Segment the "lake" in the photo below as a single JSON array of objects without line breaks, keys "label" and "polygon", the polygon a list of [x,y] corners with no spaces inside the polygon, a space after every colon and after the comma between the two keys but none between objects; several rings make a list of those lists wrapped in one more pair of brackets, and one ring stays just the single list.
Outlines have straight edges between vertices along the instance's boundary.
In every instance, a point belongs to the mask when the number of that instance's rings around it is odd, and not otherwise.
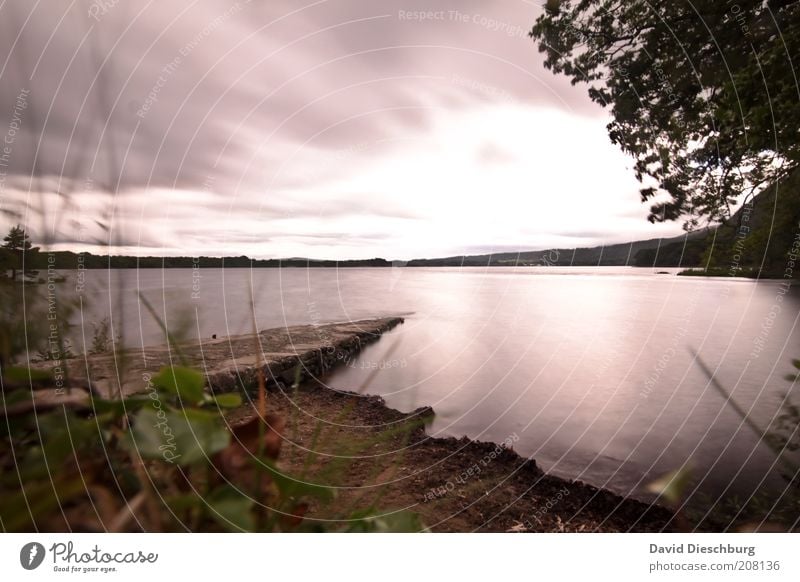
[{"label": "lake", "polygon": [[164,343],[163,332],[137,299],[141,291],[174,331],[193,338],[238,334],[271,327],[403,315],[407,321],[325,379],[330,388],[382,395],[389,406],[405,411],[432,405],[437,417],[428,433],[438,436],[463,436],[497,442],[518,438],[514,449],[553,473],[645,499],[648,481],[685,465],[690,467],[698,490],[716,496],[731,493],[746,495],[766,483],[781,486],[773,456],[693,360],[695,351],[735,401],[762,427],[771,423],[791,385],[783,377],[791,371],[791,358],[800,357],[800,296],[777,281],[683,277],[638,268],[413,268],[355,269],[244,269],[85,271],[82,318],[91,337],[89,322],[102,319],[114,304],[114,326],[131,346]]}]

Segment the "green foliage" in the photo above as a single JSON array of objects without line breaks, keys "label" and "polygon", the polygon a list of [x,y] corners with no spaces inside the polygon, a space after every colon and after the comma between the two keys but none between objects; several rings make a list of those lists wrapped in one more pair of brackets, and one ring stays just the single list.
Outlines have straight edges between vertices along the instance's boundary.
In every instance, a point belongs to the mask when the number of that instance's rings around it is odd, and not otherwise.
[{"label": "green foliage", "polygon": [[0,277],[0,367],[6,368],[35,359],[44,360],[60,360],[73,357],[70,341],[65,336],[69,320],[76,307],[73,299],[63,299],[56,294],[49,297],[45,296],[45,288],[40,285],[23,285]]},{"label": "green foliage", "polygon": [[146,459],[163,460],[183,466],[187,466],[209,460],[212,455],[225,448],[230,442],[230,433],[223,424],[220,416],[213,412],[192,409],[164,411],[160,409],[144,408],[132,418],[132,429],[124,434],[123,444],[134,453]]},{"label": "green foliage", "polygon": [[32,248],[32,244],[29,237],[24,230],[18,224],[10,229],[9,233],[3,238],[4,242],[3,247],[13,251],[24,251]]},{"label": "green foliage", "polygon": [[40,383],[49,383],[53,381],[52,371],[46,370],[31,369],[24,366],[6,366],[3,372],[3,381],[18,384],[28,382],[39,384]]},{"label": "green foliage", "polygon": [[673,505],[677,505],[684,495],[692,479],[692,473],[689,467],[684,466],[663,476],[648,484],[647,489]]},{"label": "green foliage", "polygon": [[60,361],[66,359],[74,358],[75,355],[72,349],[72,341],[66,338],[59,338],[60,342],[60,347],[58,342],[54,343],[49,343],[44,347],[38,349],[34,359],[38,361]]},{"label": "green foliage", "polygon": [[[116,504],[112,513],[103,514],[98,505],[95,518],[82,521],[76,516],[90,514],[90,499],[111,497],[114,482],[127,499],[150,498],[158,509],[139,513],[136,520],[151,530],[173,531],[188,526],[197,531],[254,531],[323,530],[319,522],[305,523],[302,517],[311,502],[327,505],[335,500],[335,490],[288,474],[278,466],[274,445],[278,436],[258,420],[261,430],[244,432],[229,426],[217,410],[200,408],[201,404],[177,407],[168,403],[175,395],[194,391],[195,377],[184,370],[165,369],[162,378],[172,377],[173,382],[162,385],[153,396],[141,396],[120,400],[91,399],[91,413],[67,409],[9,416],[0,434],[5,451],[13,441],[14,456],[2,455],[0,518],[7,531],[26,531],[35,527],[46,530],[102,530],[128,511],[123,503]],[[406,513],[382,515],[377,509],[360,510],[342,519],[342,531],[419,531],[423,529],[415,515]],[[263,441],[264,446],[255,446],[250,437]],[[235,400],[218,397],[231,405]]]},{"label": "green foliage", "polygon": [[28,343],[40,344],[46,336],[46,325],[29,326],[26,318],[20,316],[20,305],[25,304],[31,320],[45,322],[46,314],[39,294],[36,289],[26,286],[15,284],[5,279],[0,278],[0,364],[5,366],[12,365],[19,356],[26,354]]},{"label": "green foliage", "polygon": [[[89,354],[94,355],[106,353],[111,350],[112,341],[109,318],[105,317],[99,322],[92,322],[93,334]],[[117,338],[117,342],[119,342],[119,338]]]},{"label": "green foliage", "polygon": [[76,307],[76,299],[62,297],[58,288],[47,290],[44,285],[32,284],[20,284],[0,276],[0,366],[5,377],[9,369],[20,363],[27,364],[31,360],[58,361],[74,357],[70,340],[65,336],[70,319]]},{"label": "green foliage", "polygon": [[4,269],[11,269],[11,279],[16,279],[17,270],[22,269],[25,264],[25,258],[31,261],[39,249],[33,247],[29,237],[25,231],[19,224],[12,227],[7,235],[3,238],[2,253],[0,256],[0,265]]},{"label": "green foliage", "polygon": [[205,394],[204,390],[205,380],[202,374],[195,370],[185,367],[174,366],[163,368],[152,380],[154,386],[180,398],[181,401],[187,404],[200,404],[204,399]]},{"label": "green foliage", "polygon": [[800,172],[796,171],[780,184],[772,185],[753,200],[753,204],[743,207],[732,219],[729,224],[720,226],[712,235],[707,236],[707,246],[703,264],[730,274],[740,269],[745,277],[749,272],[753,276],[783,278],[800,224]]},{"label": "green foliage", "polygon": [[408,511],[402,511],[376,516],[369,515],[375,510],[369,510],[370,511],[357,512],[353,514],[354,520],[348,529],[349,532],[372,533],[386,533],[390,532],[399,533],[410,533],[423,532],[425,528],[418,514]]},{"label": "green foliage", "polygon": [[[97,434],[97,420],[82,417],[68,410],[45,414],[8,417],[8,425],[1,423],[0,435],[4,451],[12,438],[16,454],[14,467],[7,467],[8,459],[3,458],[0,474],[0,488],[4,492],[0,499],[0,518],[6,531],[29,531],[35,523],[46,522],[59,514],[59,507],[63,504],[69,504],[85,495],[85,478],[90,479],[95,472],[97,459],[103,458],[102,451],[108,435]],[[84,459],[82,476],[76,469],[77,458]]]},{"label": "green foliage", "polygon": [[[51,530],[102,531],[112,524],[120,532],[142,526],[151,531],[178,531],[188,527],[196,531],[325,531],[421,531],[423,527],[415,513],[384,513],[374,507],[358,508],[340,518],[338,527],[303,519],[311,504],[321,507],[333,506],[337,490],[288,473],[277,463],[282,440],[282,420],[269,414],[263,421],[257,417],[231,427],[221,410],[242,405],[239,394],[210,395],[205,392],[203,375],[190,367],[164,367],[152,380],[153,392],[120,400],[90,397],[88,407],[69,407],[10,414],[3,411],[9,422],[0,426],[0,455],[0,519],[7,531]],[[22,367],[9,368],[6,376],[20,383],[30,377],[47,384],[53,378]],[[22,385],[4,392],[3,406],[30,399],[30,388]],[[113,503],[114,487],[126,499]],[[134,524],[128,506],[138,507]]]},{"label": "green foliage", "polygon": [[212,518],[224,528],[233,532],[252,531],[257,527],[253,514],[254,500],[230,485],[223,485],[211,492],[205,500],[208,505]]},{"label": "green foliage", "polygon": [[216,404],[217,407],[231,409],[236,408],[242,405],[242,399],[241,395],[234,393],[229,393],[216,396],[206,395],[204,402]]},{"label": "green foliage", "polygon": [[800,162],[800,144],[796,136],[800,121],[795,74],[790,56],[800,53],[800,2],[789,0],[742,0],[734,4],[709,0],[654,3],[643,0],[552,0],[530,33],[546,56],[545,67],[570,77],[573,84],[587,83],[590,99],[611,110],[612,120],[607,127],[611,141],[634,158],[643,201],[652,200],[650,221],[685,219],[687,228],[697,225],[699,216],[712,221],[725,220],[741,194],[751,194],[789,174]]},{"label": "green foliage", "polygon": [[313,498],[328,502],[335,498],[335,490],[327,487],[309,483],[301,479],[284,474],[273,462],[265,461],[258,466],[259,470],[265,472],[275,483],[278,489],[286,499],[301,499],[305,497]]}]

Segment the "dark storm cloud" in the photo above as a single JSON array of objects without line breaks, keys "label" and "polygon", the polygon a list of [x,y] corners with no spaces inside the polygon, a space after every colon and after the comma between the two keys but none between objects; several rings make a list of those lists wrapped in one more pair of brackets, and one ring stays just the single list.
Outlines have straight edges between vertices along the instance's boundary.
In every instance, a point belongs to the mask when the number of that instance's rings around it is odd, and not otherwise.
[{"label": "dark storm cloud", "polygon": [[[139,233],[132,235],[115,236],[109,241],[109,234],[101,230],[95,234],[86,236],[84,241],[95,241],[101,246],[106,247],[110,245],[117,247],[123,247],[136,248],[144,250],[149,249],[163,249],[163,243],[157,238],[150,235],[143,235]],[[65,231],[48,240],[47,243],[60,248],[65,245],[67,249],[75,242],[76,238],[74,234],[70,235],[69,231]]]}]

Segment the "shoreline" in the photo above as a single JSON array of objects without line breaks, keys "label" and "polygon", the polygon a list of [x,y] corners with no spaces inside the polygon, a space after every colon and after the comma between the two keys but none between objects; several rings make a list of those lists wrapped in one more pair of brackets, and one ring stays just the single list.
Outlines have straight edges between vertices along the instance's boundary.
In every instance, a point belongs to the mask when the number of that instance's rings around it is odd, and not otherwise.
[{"label": "shoreline", "polygon": [[[344,451],[318,443],[318,455],[312,464],[310,481],[315,475],[339,491],[338,503],[346,503],[357,498],[375,496],[382,500],[381,508],[387,511],[406,509],[419,514],[428,530],[436,532],[676,532],[675,514],[664,507],[621,496],[579,481],[565,479],[543,472],[533,459],[522,457],[513,450],[513,434],[502,443],[478,441],[465,437],[432,437],[426,433],[424,419],[435,413],[430,407],[422,407],[407,414],[388,407],[382,397],[331,390],[317,381],[307,381],[291,392],[276,386],[268,392],[268,409],[289,418],[285,435],[298,451],[281,453],[281,464],[293,472],[309,464],[304,450],[312,441],[319,424],[306,421],[312,418],[336,418],[335,422],[324,422],[322,431],[330,431],[329,443],[347,443]],[[255,414],[252,406],[245,406],[232,417],[232,423],[249,419]],[[310,519],[330,519],[324,508],[312,506],[306,516]],[[350,459],[338,474],[328,470],[344,452]],[[293,410],[302,410],[300,421],[293,424],[290,417]]]},{"label": "shoreline", "polygon": [[[62,273],[84,273],[88,271],[153,271],[158,270],[191,271],[199,273],[203,271],[246,270],[265,270],[269,271],[285,269],[300,270],[360,270],[364,269],[393,270],[400,269],[423,270],[443,269],[452,270],[480,269],[486,271],[509,268],[522,270],[533,269],[545,272],[549,269],[584,269],[588,268],[605,269],[631,269],[640,273],[662,276],[675,276],[687,278],[723,279],[756,282],[787,281],[792,284],[798,284],[798,278],[788,278],[782,273],[770,272],[761,275],[757,269],[748,269],[741,273],[733,275],[726,269],[718,269],[706,270],[700,266],[690,267],[683,265],[622,265],[573,264],[488,264],[484,265],[472,264],[459,265],[455,264],[435,265],[395,265],[390,263],[377,265],[339,263],[330,260],[329,264],[287,262],[276,265],[233,265],[227,266],[213,265],[154,265],[120,266],[88,266],[60,268],[55,283],[64,283],[69,280]],[[20,277],[15,282],[21,285],[40,285],[48,282],[40,276],[28,273],[27,278]],[[673,273],[661,269],[677,269]],[[42,269],[33,271],[38,274]],[[569,273],[557,273],[565,276]]]},{"label": "shoreline", "polygon": [[[363,507],[374,495],[376,507],[389,510],[407,509],[419,513],[424,524],[433,531],[614,531],[654,532],[675,530],[675,515],[664,507],[620,496],[610,491],[544,473],[533,460],[522,457],[513,450],[516,435],[510,435],[504,443],[483,442],[465,438],[430,437],[425,430],[426,421],[436,412],[427,406],[407,414],[389,408],[381,397],[332,390],[323,385],[326,372],[353,359],[364,347],[405,321],[400,317],[268,329],[253,335],[234,336],[178,344],[187,365],[203,371],[210,394],[242,393],[246,403],[225,416],[232,427],[255,416],[254,400],[260,368],[264,371],[269,412],[286,420],[279,466],[338,492],[337,508],[352,503],[353,507]],[[113,398],[141,393],[147,389],[149,378],[173,360],[175,347],[159,346],[125,352],[125,376],[120,380],[115,356],[109,353],[66,360],[73,391],[67,395],[52,394],[50,390],[37,390],[33,406],[43,409],[66,405],[78,409],[90,409],[89,392]],[[314,507],[312,503],[306,519],[337,519],[330,506]],[[53,362],[36,362],[31,367],[52,372]]]}]

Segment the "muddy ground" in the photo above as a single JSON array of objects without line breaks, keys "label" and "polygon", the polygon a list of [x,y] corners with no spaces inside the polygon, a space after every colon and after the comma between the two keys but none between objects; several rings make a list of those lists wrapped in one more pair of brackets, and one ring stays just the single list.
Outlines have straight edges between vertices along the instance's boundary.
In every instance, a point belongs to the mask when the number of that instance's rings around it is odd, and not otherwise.
[{"label": "muddy ground", "polygon": [[[403,509],[417,513],[426,527],[436,532],[650,532],[674,530],[675,525],[671,511],[621,497],[578,482],[571,482],[542,473],[533,460],[524,459],[513,451],[513,441],[495,444],[452,438],[432,438],[425,433],[425,418],[433,413],[429,407],[407,414],[388,408],[380,397],[337,392],[317,382],[307,382],[295,390],[279,388],[269,391],[268,408],[287,420],[279,464],[293,475],[303,475],[306,481],[339,489],[335,503],[311,507],[305,519],[346,520],[354,508],[376,507],[387,513]],[[235,423],[255,413],[247,406],[230,418]]]}]

